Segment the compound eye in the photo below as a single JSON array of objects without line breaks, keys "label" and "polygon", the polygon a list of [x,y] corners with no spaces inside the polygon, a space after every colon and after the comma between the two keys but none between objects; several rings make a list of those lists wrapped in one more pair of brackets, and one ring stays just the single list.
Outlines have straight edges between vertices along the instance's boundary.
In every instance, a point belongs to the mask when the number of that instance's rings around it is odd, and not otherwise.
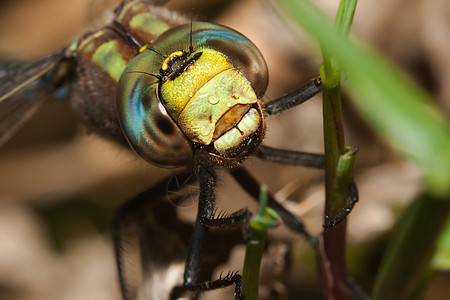
[{"label": "compound eye", "polygon": [[132,149],[143,158],[152,164],[164,167],[173,167],[187,165],[193,158],[193,154],[191,145],[177,125],[168,114],[165,108],[159,100],[157,94],[159,80],[155,74],[159,73],[162,64],[160,56],[150,51],[146,51],[139,54],[128,64],[119,81],[116,102],[119,119],[122,129]]},{"label": "compound eye", "polygon": [[205,40],[204,45],[211,49],[217,50],[223,54],[234,68],[238,70],[250,83],[256,94],[258,99],[262,98],[266,91],[268,83],[268,71],[266,63],[258,48],[249,40],[238,32],[235,32],[231,35],[228,31],[232,30],[223,26],[222,32],[221,30],[214,30],[209,39]]}]

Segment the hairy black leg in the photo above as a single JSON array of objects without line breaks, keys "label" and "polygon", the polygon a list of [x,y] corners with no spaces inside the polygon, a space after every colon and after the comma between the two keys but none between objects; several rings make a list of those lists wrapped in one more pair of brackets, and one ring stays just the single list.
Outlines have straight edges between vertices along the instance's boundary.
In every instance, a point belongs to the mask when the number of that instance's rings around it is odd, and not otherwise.
[{"label": "hairy black leg", "polygon": [[198,274],[200,267],[201,256],[203,248],[203,244],[205,240],[208,229],[201,220],[203,217],[212,218],[214,213],[215,199],[214,189],[215,187],[215,180],[214,176],[205,170],[203,168],[200,172],[200,191],[198,207],[198,212],[196,221],[191,239],[191,243],[187,258],[185,267],[184,280],[185,285],[190,285],[196,283]]},{"label": "hairy black leg", "polygon": [[353,208],[355,206],[359,199],[358,190],[356,185],[353,180],[352,180],[349,186],[349,194],[347,198],[346,205],[337,215],[333,217],[325,216],[325,223],[323,227],[325,228],[329,228],[335,226],[341,222],[349,215]]},{"label": "hairy black leg", "polygon": [[[277,149],[265,146],[262,146],[259,150],[258,157],[267,161],[289,165],[310,167],[324,169],[325,165],[325,155],[309,153],[293,151]],[[353,179],[349,186],[349,194],[347,200],[346,206],[342,208],[342,211],[334,217],[325,216],[326,223],[323,227],[327,228],[332,227],[343,221],[349,214],[358,201],[358,191]]]},{"label": "hairy black leg", "polygon": [[320,77],[316,77],[312,79],[310,83],[294,91],[274,100],[267,103],[263,106],[263,110],[269,115],[276,114],[291,108],[299,105],[313,97],[315,95],[319,93],[322,89],[321,81]]},{"label": "hairy black leg", "polygon": [[[136,213],[141,211],[150,204],[158,202],[166,196],[168,191],[168,182],[171,180],[164,180],[152,187],[152,188],[140,194],[131,200],[125,203],[120,207],[117,210],[113,218],[112,229],[112,234],[116,260],[118,270],[120,287],[123,299],[131,299],[131,292],[130,292],[125,279],[123,242],[121,235],[121,227],[125,222],[128,217],[135,216]],[[190,173],[179,173],[175,176],[179,182],[184,183],[175,188],[177,189],[183,186],[195,182],[195,177]],[[170,223],[177,227],[177,230],[181,230],[175,220]]]},{"label": "hairy black leg", "polygon": [[239,300],[244,299],[241,292],[242,276],[235,272],[230,272],[222,278],[222,273],[217,280],[206,282],[201,282],[196,284],[177,286],[172,291],[171,299],[177,299],[183,292],[188,290],[194,292],[201,292],[213,290],[227,287],[234,284],[235,285],[234,294],[235,299]]},{"label": "hairy black leg", "polygon": [[264,160],[281,164],[296,166],[302,166],[321,169],[324,169],[325,165],[325,156],[321,154],[308,153],[304,152],[285,150],[264,146],[261,146],[257,154],[259,158]]},{"label": "hairy black leg", "polygon": [[216,179],[211,170],[200,167],[199,173],[200,181],[200,191],[198,209],[198,213],[191,240],[190,246],[186,261],[184,279],[184,284],[176,287],[172,290],[171,299],[177,299],[185,291],[202,291],[215,289],[224,287],[235,283],[235,298],[240,300],[240,293],[241,277],[236,273],[230,273],[226,276],[210,282],[198,282],[198,277],[204,244],[209,228],[235,226],[240,224],[244,226],[246,222],[250,218],[250,214],[246,209],[233,214],[217,218],[214,217],[215,209],[215,187]]},{"label": "hairy black leg", "polygon": [[[268,206],[276,210],[280,215],[284,223],[292,230],[299,233],[304,236],[309,243],[314,247],[317,245],[317,238],[309,233],[305,228],[304,224],[299,220],[293,214],[287,210],[280,204],[275,200],[271,194],[269,194],[268,201]],[[254,199],[259,199],[259,195],[260,187],[259,183],[242,167],[236,167],[230,171],[231,174],[246,192],[250,194]]]}]

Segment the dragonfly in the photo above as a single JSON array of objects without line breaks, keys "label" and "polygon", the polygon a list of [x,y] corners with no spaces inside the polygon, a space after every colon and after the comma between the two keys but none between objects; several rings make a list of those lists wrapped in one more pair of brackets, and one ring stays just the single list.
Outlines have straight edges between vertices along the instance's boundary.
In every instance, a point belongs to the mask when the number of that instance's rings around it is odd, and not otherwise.
[{"label": "dragonfly", "polygon": [[[227,214],[216,214],[215,195],[218,170],[228,170],[244,190],[257,199],[260,185],[242,165],[249,156],[255,155],[264,160],[282,164],[320,168],[324,167],[324,155],[277,149],[263,145],[267,118],[302,104],[321,91],[320,77],[316,77],[304,86],[277,99],[265,103],[261,101],[268,84],[268,70],[263,56],[253,43],[237,31],[217,24],[189,21],[169,13],[163,5],[166,1],[125,0],[114,10],[115,17],[112,22],[99,30],[87,33],[59,52],[29,63],[3,65],[0,74],[0,145],[4,144],[36,111],[49,94],[55,93],[69,85],[75,85],[71,103],[86,127],[101,136],[131,149],[146,162],[163,168],[184,167],[183,171],[157,184],[120,207],[113,220],[112,230],[121,290],[124,299],[133,298],[136,294],[126,278],[131,276],[126,267],[123,228],[129,218],[141,214],[144,208],[150,208],[153,213],[137,225],[145,232],[153,231],[152,235],[139,235],[142,259],[155,262],[150,266],[156,269],[158,260],[165,268],[170,264],[166,260],[184,260],[184,276],[169,292],[171,298],[175,299],[190,291],[196,293],[234,285],[235,299],[243,299],[240,289],[241,275],[234,271],[213,280],[204,275],[226,255],[216,255],[216,260],[205,262],[203,249],[208,247],[207,234],[213,230],[227,228],[245,228],[251,215],[247,208]],[[193,225],[178,221],[171,206],[164,202],[169,192],[173,191],[172,201],[184,198],[186,188],[198,180],[199,186],[197,219]],[[275,200],[273,196],[269,196],[269,206],[277,211],[288,228],[302,235],[312,246],[317,243],[316,238],[307,231],[302,222]],[[330,227],[344,220],[358,199],[356,186],[351,184],[347,206],[341,214],[329,220]],[[35,97],[18,99],[13,96],[37,81],[41,89]],[[173,249],[168,253],[159,249],[158,238],[169,240]],[[187,248],[185,257],[175,249]],[[216,239],[232,243],[232,237]]]}]

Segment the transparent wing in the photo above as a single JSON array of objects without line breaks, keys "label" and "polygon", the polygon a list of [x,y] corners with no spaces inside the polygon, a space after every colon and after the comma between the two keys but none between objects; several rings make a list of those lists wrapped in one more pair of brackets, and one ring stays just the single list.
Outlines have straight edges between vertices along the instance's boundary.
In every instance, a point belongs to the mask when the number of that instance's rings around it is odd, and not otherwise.
[{"label": "transparent wing", "polygon": [[0,62],[0,147],[34,114],[42,103],[48,98],[47,95],[52,92],[49,87],[40,89],[36,88],[33,92],[26,96],[15,97],[18,93],[57,66],[64,56],[63,52],[45,57],[37,61],[27,62]]},{"label": "transparent wing", "polygon": [[[137,299],[139,294],[144,299],[167,299],[173,285],[181,283],[188,243],[192,226],[178,219],[176,211],[178,201],[187,195],[187,188],[182,188],[183,184],[179,185],[175,184],[175,188],[169,188],[170,180],[164,180],[131,200],[118,209],[113,222],[113,235],[122,293],[124,299]],[[176,174],[176,179],[180,178],[180,182],[193,182],[195,178],[189,174]],[[171,201],[168,201],[169,192]]]}]

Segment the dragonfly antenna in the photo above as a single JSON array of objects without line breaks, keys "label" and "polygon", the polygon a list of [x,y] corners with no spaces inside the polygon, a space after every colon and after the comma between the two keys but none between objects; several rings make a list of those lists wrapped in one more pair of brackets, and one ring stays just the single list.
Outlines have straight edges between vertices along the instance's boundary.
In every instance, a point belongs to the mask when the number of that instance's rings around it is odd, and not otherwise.
[{"label": "dragonfly antenna", "polygon": [[193,12],[191,15],[190,30],[190,44],[189,49],[190,53],[194,52],[192,40],[193,30]]},{"label": "dragonfly antenna", "polygon": [[126,73],[129,73],[127,74],[135,73],[139,74],[143,74],[147,75],[152,76],[160,80],[163,78],[159,75],[157,75],[150,73],[142,71],[131,71]]}]

